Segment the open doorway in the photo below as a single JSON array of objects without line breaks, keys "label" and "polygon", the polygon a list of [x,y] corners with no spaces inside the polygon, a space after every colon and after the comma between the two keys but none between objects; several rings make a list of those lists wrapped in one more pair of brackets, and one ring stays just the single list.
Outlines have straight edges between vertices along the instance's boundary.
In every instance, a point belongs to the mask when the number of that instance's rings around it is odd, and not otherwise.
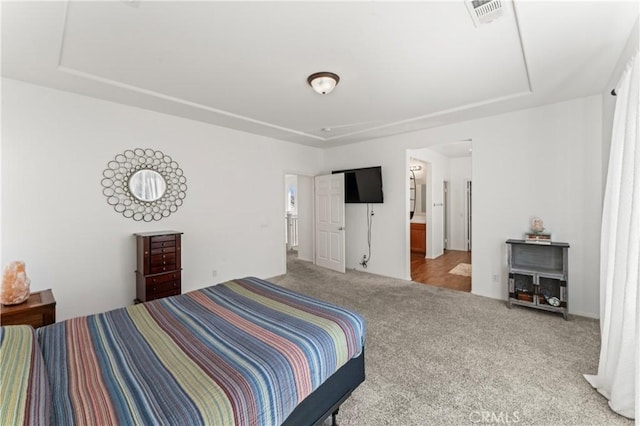
[{"label": "open doorway", "polygon": [[[472,161],[471,141],[463,141],[435,146],[419,150],[407,150],[409,169],[417,161],[422,161],[426,170],[425,201],[424,225],[418,225],[411,219],[404,219],[409,221],[410,248],[408,259],[410,275],[413,281],[466,292],[471,291],[471,218],[472,214],[471,191],[471,173]],[[416,250],[413,241],[417,233],[414,229],[419,226],[423,226],[425,230],[425,253]],[[410,190],[408,195],[410,209],[412,204]]]},{"label": "open doorway", "polygon": [[314,256],[313,221],[314,216],[313,209],[313,176],[304,175],[289,173],[285,173],[284,178],[284,219],[285,223],[284,230],[284,248],[286,252],[285,258],[288,264],[288,259],[298,259],[308,261],[313,261]]}]

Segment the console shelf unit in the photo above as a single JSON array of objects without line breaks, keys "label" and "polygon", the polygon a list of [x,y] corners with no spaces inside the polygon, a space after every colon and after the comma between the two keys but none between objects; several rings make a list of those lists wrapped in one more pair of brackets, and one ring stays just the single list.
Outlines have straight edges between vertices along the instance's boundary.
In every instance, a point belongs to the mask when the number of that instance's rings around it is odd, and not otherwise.
[{"label": "console shelf unit", "polygon": [[[509,271],[508,290],[509,294],[507,305],[510,309],[514,304],[549,311],[562,313],[564,319],[568,320],[568,252],[569,244],[560,242],[552,242],[548,244],[534,243],[511,239],[506,241],[508,252],[508,267]],[[554,301],[555,299],[559,300],[559,306],[553,306],[548,300]]]}]

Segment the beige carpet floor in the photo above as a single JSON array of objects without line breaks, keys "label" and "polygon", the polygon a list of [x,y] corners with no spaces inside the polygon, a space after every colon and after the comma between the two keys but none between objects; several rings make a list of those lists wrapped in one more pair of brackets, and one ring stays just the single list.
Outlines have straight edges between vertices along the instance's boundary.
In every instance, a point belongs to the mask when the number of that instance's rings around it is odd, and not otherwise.
[{"label": "beige carpet floor", "polygon": [[599,353],[599,323],[595,320],[573,316],[565,322],[561,315],[519,307],[508,309],[504,302],[460,292],[359,272],[336,273],[290,258],[287,274],[270,280],[291,289],[350,308],[360,313],[367,321],[366,350],[366,380],[341,407],[338,419],[340,426],[509,424],[514,425],[629,425],[634,423],[612,412],[605,399],[592,389],[581,374],[596,372]]}]

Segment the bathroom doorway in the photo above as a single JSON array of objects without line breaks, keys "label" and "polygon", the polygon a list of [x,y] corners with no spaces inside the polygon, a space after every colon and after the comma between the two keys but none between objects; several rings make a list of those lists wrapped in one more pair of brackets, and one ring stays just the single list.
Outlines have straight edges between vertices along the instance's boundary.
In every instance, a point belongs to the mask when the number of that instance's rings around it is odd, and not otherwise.
[{"label": "bathroom doorway", "polygon": [[[408,159],[409,185],[408,196],[410,217],[405,219],[409,221],[409,249],[408,264],[410,276],[413,281],[467,292],[471,290],[471,203],[471,141],[463,141],[417,150],[407,150]],[[417,173],[416,166],[421,166],[424,171],[424,190],[419,186],[421,182],[418,174],[413,180],[413,173]],[[424,252],[414,243],[419,237],[419,228],[424,229]],[[424,193],[423,204],[417,202]],[[415,190],[410,189],[415,181]],[[410,214],[415,203],[414,214]]]}]

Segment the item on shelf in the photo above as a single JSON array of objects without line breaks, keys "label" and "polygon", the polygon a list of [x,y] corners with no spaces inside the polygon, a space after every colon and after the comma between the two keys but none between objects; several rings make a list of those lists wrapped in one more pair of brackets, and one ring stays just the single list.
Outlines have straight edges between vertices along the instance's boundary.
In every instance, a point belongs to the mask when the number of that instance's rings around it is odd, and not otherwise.
[{"label": "item on shelf", "polygon": [[540,291],[539,291],[543,298],[539,300],[540,303],[545,304],[545,303],[551,306],[558,307],[561,305],[561,301],[558,297],[552,296],[549,288],[544,288],[542,282],[543,278],[542,278],[538,281],[540,281]]},{"label": "item on shelf", "polygon": [[4,267],[2,285],[0,293],[0,303],[7,305],[13,305],[22,303],[28,299],[30,294],[30,279],[27,277],[25,269],[25,262],[21,261],[13,261]]},{"label": "item on shelf", "polygon": [[550,244],[551,242],[551,234],[549,233],[525,233],[524,240],[528,243],[546,244]]},{"label": "item on shelf", "polygon": [[561,303],[559,299],[556,297],[548,297],[550,298],[546,299],[548,304],[555,307],[559,307]]},{"label": "item on shelf", "polygon": [[544,225],[542,219],[538,217],[535,217],[531,220],[530,231],[524,234],[524,238],[525,242],[529,243],[546,244],[550,244],[551,240],[551,232],[545,232]]},{"label": "item on shelf", "polygon": [[534,233],[538,234],[543,232],[545,228],[542,219],[538,217],[534,217],[531,221],[531,231]]},{"label": "item on shelf", "polygon": [[533,302],[533,295],[529,293],[517,293],[516,296],[517,299],[529,302]]}]

